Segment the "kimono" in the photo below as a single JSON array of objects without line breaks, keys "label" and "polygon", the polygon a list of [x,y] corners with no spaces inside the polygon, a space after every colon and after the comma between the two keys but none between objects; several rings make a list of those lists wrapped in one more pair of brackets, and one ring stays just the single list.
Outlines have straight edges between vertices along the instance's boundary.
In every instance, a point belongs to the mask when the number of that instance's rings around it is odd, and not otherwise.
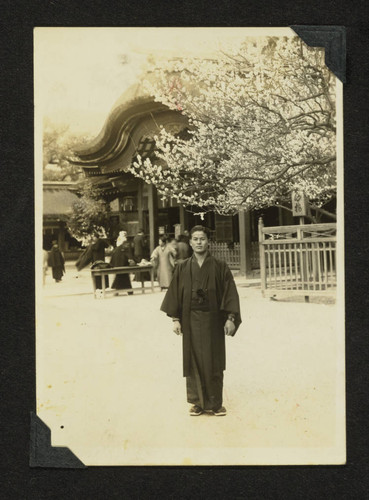
[{"label": "kimono", "polygon": [[195,255],[177,265],[172,281],[160,309],[169,316],[180,319],[183,335],[183,374],[186,378],[187,394],[188,402],[199,406],[205,410],[216,410],[222,406],[223,372],[226,368],[225,353],[225,340],[224,325],[230,312],[235,316],[235,322],[236,332],[241,322],[238,292],[232,275],[226,263],[215,258],[208,254],[200,268]]},{"label": "kimono", "polygon": [[[105,262],[105,250],[109,245],[105,240],[99,239],[88,246],[82,253],[77,260],[75,264],[79,272],[84,268],[90,263],[94,264],[95,262],[100,261]],[[100,276],[96,276],[95,280],[97,289],[102,289],[102,281]],[[105,276],[105,287],[108,288],[109,286],[109,280],[108,276]]]},{"label": "kimono", "polygon": [[65,272],[64,262],[64,258],[61,252],[58,247],[53,246],[49,253],[48,260],[48,265],[53,268],[52,269],[52,273],[53,279],[57,282],[61,281],[62,277]]},{"label": "kimono", "polygon": [[175,265],[176,250],[169,244],[167,244],[163,247],[159,246],[155,248],[151,256],[151,261],[154,265],[156,269],[157,273],[157,277],[159,284],[161,288],[168,288],[171,282]]},{"label": "kimono", "polygon": [[100,239],[96,239],[98,240],[91,244],[91,252],[92,262],[98,261],[99,260],[104,261],[105,259],[105,250],[108,246],[109,248],[109,243],[107,241]]},{"label": "kimono", "polygon": [[179,241],[177,245],[177,249],[178,257],[177,255],[178,260],[184,260],[190,256],[190,247],[188,243],[184,241]]},{"label": "kimono", "polygon": [[[115,248],[111,256],[110,265],[113,267],[120,267],[129,266],[129,259],[131,259],[131,251],[129,243],[125,242]],[[130,279],[129,274],[122,274],[116,275],[112,285],[112,289],[128,289],[132,288]]]},{"label": "kimono", "polygon": [[[141,262],[141,260],[147,258],[149,254],[148,255],[148,250],[146,242],[146,238],[144,234],[137,234],[133,239],[133,258],[137,264]],[[140,272],[136,272],[135,275],[134,280],[139,282],[144,281],[150,281],[151,277],[150,272],[146,271],[142,271]]]},{"label": "kimono", "polygon": [[148,257],[147,252],[146,239],[144,235],[142,234],[137,234],[133,239],[133,244],[134,260],[138,263],[144,258]]}]

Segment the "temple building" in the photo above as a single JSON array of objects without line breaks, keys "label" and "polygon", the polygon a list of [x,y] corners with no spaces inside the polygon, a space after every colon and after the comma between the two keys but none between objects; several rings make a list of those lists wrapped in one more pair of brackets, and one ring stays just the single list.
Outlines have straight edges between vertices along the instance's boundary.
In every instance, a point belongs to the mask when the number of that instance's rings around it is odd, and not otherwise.
[{"label": "temple building", "polygon": [[[258,218],[261,212],[257,211],[251,213],[243,211],[235,216],[221,216],[212,212],[204,214],[204,220],[195,212],[202,212],[200,208],[180,206],[174,199],[162,201],[152,183],[146,183],[129,172],[129,167],[139,153],[143,160],[154,153],[155,144],[153,137],[158,134],[161,126],[174,134],[186,134],[189,125],[186,116],[165,106],[143,92],[139,83],[124,93],[109,115],[101,132],[92,142],[75,150],[74,163],[81,166],[85,175],[94,186],[100,188],[105,199],[111,203],[111,233],[114,237],[122,229],[126,230],[129,236],[134,236],[141,226],[149,237],[151,251],[158,243],[159,234],[166,233],[176,235],[196,224],[204,224],[212,230],[211,252],[227,260],[230,265],[245,274],[258,267]],[[263,212],[266,225],[274,225],[292,222],[289,214],[274,207]]]},{"label": "temple building", "polygon": [[53,240],[57,241],[60,249],[64,252],[66,259],[72,259],[77,258],[81,244],[69,234],[66,223],[68,217],[72,212],[72,206],[78,199],[76,183],[71,182],[53,181],[43,181],[43,249],[50,250]]}]

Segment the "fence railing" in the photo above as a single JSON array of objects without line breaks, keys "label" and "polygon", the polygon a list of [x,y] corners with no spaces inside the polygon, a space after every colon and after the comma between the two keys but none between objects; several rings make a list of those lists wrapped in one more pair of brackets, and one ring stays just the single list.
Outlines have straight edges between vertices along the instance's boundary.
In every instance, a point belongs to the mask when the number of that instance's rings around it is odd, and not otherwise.
[{"label": "fence railing", "polygon": [[288,295],[305,295],[303,296],[334,294],[336,286],[336,223],[265,227],[260,218],[259,223],[259,243],[261,288],[264,296]]},{"label": "fence railing", "polygon": [[230,245],[226,243],[210,241],[209,244],[209,250],[212,255],[217,258],[226,262],[231,269],[240,269],[240,243],[234,243]]},{"label": "fence railing", "polygon": [[[209,249],[212,255],[217,258],[226,262],[231,269],[240,269],[240,243],[234,243],[230,245],[223,242],[219,242],[209,241]],[[250,248],[251,252],[250,260],[251,258],[251,269],[259,269],[260,265],[259,254],[259,242],[251,242]]]}]

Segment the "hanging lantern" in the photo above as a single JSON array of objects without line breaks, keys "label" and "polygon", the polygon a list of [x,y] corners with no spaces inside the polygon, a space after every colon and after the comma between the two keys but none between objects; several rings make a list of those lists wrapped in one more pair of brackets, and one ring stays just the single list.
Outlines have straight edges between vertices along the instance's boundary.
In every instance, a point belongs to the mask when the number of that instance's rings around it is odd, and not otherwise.
[{"label": "hanging lantern", "polygon": [[133,211],[134,209],[134,197],[132,196],[127,196],[123,198],[122,209],[124,211]]}]

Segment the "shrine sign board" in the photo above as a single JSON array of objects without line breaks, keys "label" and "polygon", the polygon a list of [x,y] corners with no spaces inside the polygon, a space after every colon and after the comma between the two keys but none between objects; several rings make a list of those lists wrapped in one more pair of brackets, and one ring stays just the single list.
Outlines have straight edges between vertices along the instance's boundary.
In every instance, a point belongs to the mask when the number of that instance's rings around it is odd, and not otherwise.
[{"label": "shrine sign board", "polygon": [[292,209],[293,215],[294,217],[299,216],[307,216],[309,213],[309,205],[308,200],[304,192],[302,191],[293,191],[292,194]]}]

